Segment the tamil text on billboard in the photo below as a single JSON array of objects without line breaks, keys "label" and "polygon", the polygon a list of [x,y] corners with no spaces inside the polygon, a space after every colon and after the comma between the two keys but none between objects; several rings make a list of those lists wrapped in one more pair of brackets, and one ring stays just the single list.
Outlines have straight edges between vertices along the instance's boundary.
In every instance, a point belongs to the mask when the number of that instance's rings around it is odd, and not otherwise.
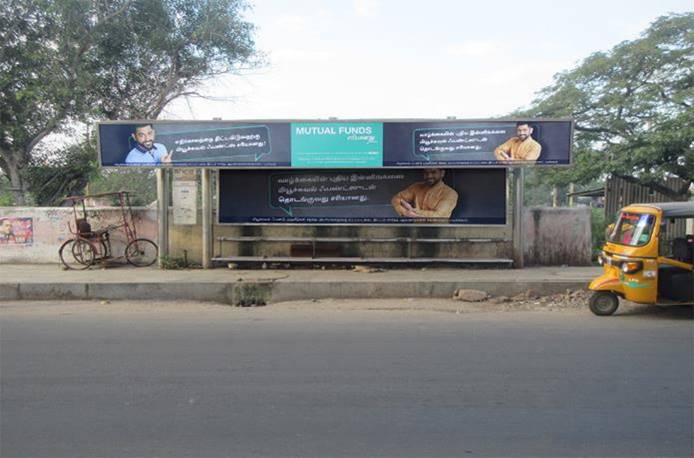
[{"label": "tamil text on billboard", "polygon": [[299,224],[465,224],[502,225],[506,223],[506,168],[462,169],[427,168],[428,169],[332,170],[309,169],[303,170],[220,170],[218,188],[219,223],[238,224],[294,223]]},{"label": "tamil text on billboard", "polygon": [[448,121],[179,121],[131,121],[100,123],[98,127],[100,159],[103,166],[163,166],[206,167],[328,169],[345,168],[454,167],[508,165],[568,165],[571,160],[572,124],[570,120]]}]

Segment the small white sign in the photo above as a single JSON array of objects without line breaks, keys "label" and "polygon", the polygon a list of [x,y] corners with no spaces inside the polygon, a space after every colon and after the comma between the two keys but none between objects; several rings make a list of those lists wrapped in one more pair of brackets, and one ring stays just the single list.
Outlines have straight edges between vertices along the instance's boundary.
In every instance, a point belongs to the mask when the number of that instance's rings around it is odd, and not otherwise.
[{"label": "small white sign", "polygon": [[175,225],[197,225],[197,184],[195,171],[183,170],[175,170],[172,189],[173,207],[173,219]]}]

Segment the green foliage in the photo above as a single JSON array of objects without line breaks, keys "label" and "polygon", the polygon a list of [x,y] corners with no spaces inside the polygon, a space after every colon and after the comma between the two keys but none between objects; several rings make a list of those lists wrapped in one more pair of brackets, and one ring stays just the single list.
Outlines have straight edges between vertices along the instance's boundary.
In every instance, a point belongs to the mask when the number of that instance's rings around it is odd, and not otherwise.
[{"label": "green foliage", "polygon": [[163,255],[161,258],[161,268],[167,270],[176,270],[194,268],[199,268],[199,265],[188,261],[187,257],[182,258],[168,255]]},{"label": "green foliage", "polygon": [[[588,57],[577,67],[555,76],[554,84],[542,90],[530,109],[515,114],[519,116],[558,117],[571,117],[575,119],[574,167],[541,171],[542,181],[551,184],[586,183],[609,174],[631,179],[676,198],[687,194],[687,189],[694,179],[694,71],[694,13],[675,14],[657,19],[638,39],[621,43],[608,52],[598,52]],[[675,175],[687,181],[687,186],[673,192],[659,184],[664,177]]]},{"label": "green foliage", "polygon": [[533,184],[526,184],[524,195],[524,206],[552,206],[552,187],[545,183],[535,183]]},{"label": "green foliage", "polygon": [[[25,191],[40,182],[25,175],[27,168],[36,166],[36,148],[46,136],[101,119],[133,119],[156,118],[168,103],[179,97],[193,95],[201,83],[220,74],[232,73],[259,63],[254,47],[252,25],[243,20],[242,14],[246,7],[245,0],[113,0],[108,2],[88,0],[4,0],[0,13],[0,167],[15,187]],[[25,200],[26,191],[15,194],[16,200]],[[50,151],[52,157],[70,151]],[[33,192],[43,197],[44,190]]]},{"label": "green foliage", "polygon": [[97,174],[98,168],[96,161],[96,153],[94,144],[89,142],[69,146],[57,151],[54,157],[50,159],[40,159],[34,158],[24,171],[26,180],[29,185],[34,203],[39,206],[60,206],[67,196],[81,194],[89,179]]},{"label": "green foliage", "polygon": [[14,200],[10,192],[10,183],[6,176],[0,174],[0,207],[5,206],[11,206],[14,204]]},{"label": "green foliage", "polygon": [[155,170],[132,170],[110,169],[99,169],[98,174],[89,182],[89,194],[97,194],[120,191],[122,190],[131,191],[130,197],[132,206],[148,206],[157,199]]},{"label": "green foliage", "polygon": [[554,186],[550,183],[544,180],[544,176],[540,168],[527,168],[525,174],[525,183],[524,204],[527,206],[552,206],[552,194]]},{"label": "green foliage", "polygon": [[593,257],[597,256],[600,252],[605,243],[605,231],[609,223],[606,221],[604,208],[593,208],[591,215],[592,247]]},{"label": "green foliage", "polygon": [[[555,186],[558,192],[558,205],[563,206],[568,204],[569,197],[566,195],[569,191],[569,186],[562,183],[553,185],[551,181],[546,179],[547,176],[546,169],[536,167],[526,169],[525,178],[525,197],[524,202],[526,206],[551,206],[553,202],[553,193]],[[605,184],[598,180],[591,180],[582,184],[576,185],[574,191],[578,192],[601,187]],[[581,198],[575,198],[576,202],[580,202]],[[584,202],[590,200],[589,198],[585,198]]]}]

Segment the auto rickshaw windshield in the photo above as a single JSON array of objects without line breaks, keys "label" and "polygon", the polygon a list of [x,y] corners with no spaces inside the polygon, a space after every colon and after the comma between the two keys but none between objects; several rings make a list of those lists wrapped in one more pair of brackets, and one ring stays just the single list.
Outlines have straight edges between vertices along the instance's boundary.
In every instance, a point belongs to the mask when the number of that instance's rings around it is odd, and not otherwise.
[{"label": "auto rickshaw windshield", "polygon": [[650,214],[633,213],[627,212],[622,212],[614,229],[609,238],[609,242],[629,246],[641,246],[646,244],[650,239],[652,233],[655,220],[655,216]]}]

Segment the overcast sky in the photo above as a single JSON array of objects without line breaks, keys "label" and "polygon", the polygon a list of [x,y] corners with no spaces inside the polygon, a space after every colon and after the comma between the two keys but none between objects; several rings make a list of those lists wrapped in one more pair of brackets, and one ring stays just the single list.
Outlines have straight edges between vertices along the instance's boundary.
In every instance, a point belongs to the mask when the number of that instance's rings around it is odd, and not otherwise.
[{"label": "overcast sky", "polygon": [[244,75],[221,78],[203,88],[207,94],[232,100],[214,102],[207,100],[180,100],[169,107],[162,117],[170,119],[305,119],[334,117],[350,119],[361,118],[482,118],[502,115],[529,104],[537,91],[551,83],[554,74],[571,68],[594,51],[608,50],[621,41],[635,39],[658,15],[691,10],[691,1],[667,0],[600,1],[590,0],[567,2],[546,1],[364,0],[256,0],[246,17],[257,26],[256,47],[266,55],[267,66]]}]

